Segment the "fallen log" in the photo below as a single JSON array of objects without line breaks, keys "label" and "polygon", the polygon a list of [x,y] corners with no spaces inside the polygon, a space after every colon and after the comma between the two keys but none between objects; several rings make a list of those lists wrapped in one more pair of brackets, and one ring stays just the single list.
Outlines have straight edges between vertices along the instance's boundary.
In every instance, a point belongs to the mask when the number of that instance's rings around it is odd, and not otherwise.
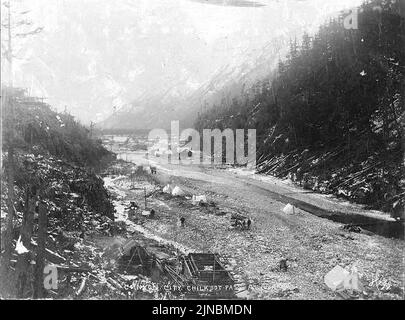
[{"label": "fallen log", "polygon": [[[50,250],[51,249],[46,248],[45,251],[45,259],[55,264],[58,264],[65,263],[67,259],[57,253]],[[36,248],[38,247],[38,245],[32,238],[31,240],[31,245]]]},{"label": "fallen log", "polygon": [[109,283],[113,286],[119,290],[123,290],[123,288],[121,284],[120,284],[115,280],[110,277],[111,278],[108,278],[106,279],[108,283]]},{"label": "fallen log", "polygon": [[82,280],[81,284],[79,288],[76,293],[76,296],[79,297],[83,292],[85,288],[87,278],[83,277]]},{"label": "fallen log", "polygon": [[86,272],[91,272],[92,270],[88,268],[75,267],[65,266],[58,266],[58,265],[56,266],[58,270],[69,273],[72,272],[77,272],[81,273]]}]

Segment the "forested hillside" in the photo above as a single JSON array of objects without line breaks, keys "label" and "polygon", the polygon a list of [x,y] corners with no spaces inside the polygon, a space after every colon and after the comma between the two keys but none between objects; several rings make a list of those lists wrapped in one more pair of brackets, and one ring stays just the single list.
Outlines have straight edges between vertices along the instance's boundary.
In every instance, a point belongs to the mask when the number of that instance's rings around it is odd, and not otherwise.
[{"label": "forested hillside", "polygon": [[358,29],[345,29],[343,23],[344,13],[337,19],[331,20],[320,28],[314,36],[304,35],[303,40],[292,39],[288,58],[280,62],[275,74],[243,91],[229,103],[229,98],[200,114],[196,123],[196,128],[252,128],[257,129],[257,146],[258,172],[282,177],[288,177],[305,187],[322,192],[337,194],[376,209],[392,212],[397,216],[402,213],[404,188],[402,160],[403,156],[402,143],[404,115],[405,22],[399,1],[373,0],[359,7]]},{"label": "forested hillside", "polygon": [[[66,249],[72,250],[74,244],[87,233],[97,229],[101,223],[112,222],[114,218],[114,208],[109,194],[105,188],[103,180],[96,173],[113,159],[113,155],[102,146],[100,142],[91,138],[91,132],[66,113],[58,113],[52,110],[50,106],[39,99],[28,96],[24,90],[13,88],[2,88],[2,146],[1,197],[1,225],[0,296],[19,297],[43,297],[43,276],[44,256],[49,262],[52,257],[59,263],[62,259],[59,253]],[[36,266],[34,272],[30,266],[34,261]],[[34,292],[29,291],[31,283]],[[11,276],[10,269],[15,271]]]},{"label": "forested hillside", "polygon": [[61,158],[77,165],[90,166],[96,166],[102,158],[109,155],[109,152],[103,148],[100,142],[92,139],[90,131],[75,120],[74,117],[67,113],[58,113],[52,110],[50,106],[37,98],[27,96],[23,89],[9,88],[2,88],[2,97],[4,98],[3,113],[3,121],[4,129],[3,133],[4,141],[3,150],[7,150],[10,142],[10,134],[13,134],[13,142],[14,148],[36,153],[43,153]]}]

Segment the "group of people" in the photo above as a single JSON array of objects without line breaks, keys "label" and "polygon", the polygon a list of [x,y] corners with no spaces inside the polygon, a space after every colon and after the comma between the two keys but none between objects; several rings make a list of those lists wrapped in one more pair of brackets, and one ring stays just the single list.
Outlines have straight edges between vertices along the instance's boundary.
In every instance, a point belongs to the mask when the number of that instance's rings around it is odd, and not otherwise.
[{"label": "group of people", "polygon": [[126,209],[128,212],[128,214],[129,218],[135,217],[134,216],[138,210],[139,208],[139,206],[135,203],[137,202],[131,201],[129,205]]},{"label": "group of people", "polygon": [[[244,230],[250,230],[252,222],[250,218],[245,219],[241,220],[236,219],[234,223],[234,226],[237,227],[239,226],[240,227]],[[130,212],[136,212],[139,208],[139,206],[133,201],[132,200],[127,208]],[[182,215],[179,220],[180,221],[180,225],[181,227],[185,227],[185,219]],[[155,213],[153,209],[151,210],[151,214],[153,217]]]},{"label": "group of people", "polygon": [[250,218],[246,219],[245,219],[241,221],[242,220],[235,220],[235,225],[234,223],[235,227],[236,227],[240,226],[243,230],[250,230],[252,222]]}]

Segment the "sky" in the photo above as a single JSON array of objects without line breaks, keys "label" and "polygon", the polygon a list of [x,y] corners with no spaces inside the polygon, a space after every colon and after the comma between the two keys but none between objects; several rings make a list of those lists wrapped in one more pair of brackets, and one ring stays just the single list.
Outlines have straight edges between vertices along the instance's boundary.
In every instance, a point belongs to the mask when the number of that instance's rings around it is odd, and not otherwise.
[{"label": "sky", "polygon": [[[134,101],[141,101],[167,93],[172,96],[186,96],[210,80],[213,75],[225,65],[239,65],[250,59],[275,37],[282,35],[293,38],[292,30],[301,29],[313,33],[328,16],[344,8],[350,8],[360,4],[360,0],[139,0],[11,0],[12,14],[12,24],[25,19],[33,24],[27,27],[18,26],[13,29],[13,85],[24,87],[33,95],[44,97],[57,110],[67,110],[85,123],[101,121],[109,116],[113,111],[124,107]],[[7,43],[6,29],[2,28],[2,82],[9,78],[7,64],[4,58],[3,50]],[[39,34],[24,38],[15,35],[29,31],[39,26],[44,29]],[[6,22],[6,10],[2,5],[2,23]]]}]

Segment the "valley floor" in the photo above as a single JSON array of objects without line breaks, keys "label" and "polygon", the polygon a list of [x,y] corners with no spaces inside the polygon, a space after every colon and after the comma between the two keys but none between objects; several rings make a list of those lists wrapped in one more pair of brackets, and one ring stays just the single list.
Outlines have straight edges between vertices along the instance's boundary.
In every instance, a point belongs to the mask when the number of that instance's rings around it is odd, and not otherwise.
[{"label": "valley floor", "polygon": [[[293,193],[293,187],[277,182],[261,181],[220,169],[207,169],[190,166],[184,167],[157,164],[157,176],[153,176],[156,184],[148,187],[154,190],[160,185],[160,189],[168,183],[179,186],[187,195],[204,195],[215,204],[215,208],[195,206],[191,202],[190,197],[173,197],[160,191],[154,192],[148,199],[148,206],[156,210],[158,216],[154,219],[143,219],[140,227],[138,222],[133,230],[175,245],[183,251],[206,252],[214,252],[220,255],[237,282],[237,296],[250,299],[332,299],[340,297],[326,287],[323,276],[337,264],[348,269],[354,265],[359,269],[362,281],[366,287],[367,294],[363,298],[377,298],[398,299],[403,298],[404,250],[404,240],[386,238],[376,235],[344,231],[342,224],[318,217],[299,209],[293,214],[289,215],[282,211],[286,204],[272,197],[274,191]],[[130,190],[130,182],[125,176],[119,176],[114,179],[106,178],[107,185],[117,196],[116,205],[118,217],[133,225],[123,211],[123,206],[130,200],[142,201],[142,192]],[[231,214],[236,212],[248,216],[253,221],[251,230],[235,230],[230,223]],[[324,206],[332,206],[334,201],[311,194],[308,199]],[[281,259],[288,259],[288,272],[281,272],[278,267]],[[349,211],[361,208],[351,208],[347,203],[335,204]],[[185,228],[179,227],[179,217],[185,217]],[[132,162],[146,165],[145,160],[140,157]],[[369,215],[380,215],[377,211]]]}]

